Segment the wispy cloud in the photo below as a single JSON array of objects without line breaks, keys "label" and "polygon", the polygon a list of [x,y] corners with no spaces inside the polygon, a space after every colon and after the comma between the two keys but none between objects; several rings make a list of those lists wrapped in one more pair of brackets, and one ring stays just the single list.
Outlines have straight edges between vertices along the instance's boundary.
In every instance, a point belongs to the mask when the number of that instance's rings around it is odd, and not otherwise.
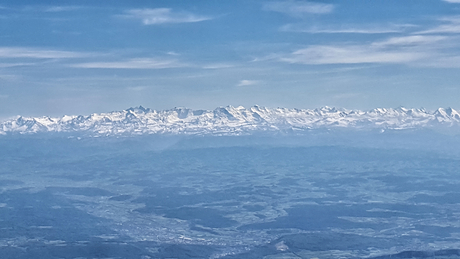
[{"label": "wispy cloud", "polygon": [[11,47],[0,47],[0,58],[26,58],[49,59],[72,58],[79,58],[88,56],[88,54],[84,53],[68,51],[50,50],[33,48]]},{"label": "wispy cloud", "polygon": [[35,63],[0,63],[0,68],[14,67],[23,66],[28,66],[35,65]]},{"label": "wispy cloud", "polygon": [[460,0],[443,0],[444,2],[453,3],[460,3]]},{"label": "wispy cloud", "polygon": [[283,13],[297,18],[301,18],[308,14],[325,14],[330,13],[334,10],[334,5],[322,3],[314,2],[287,1],[281,2],[272,2],[265,4],[263,9],[267,11],[271,11]]},{"label": "wispy cloud", "polygon": [[445,36],[417,35],[397,37],[391,37],[384,40],[373,42],[368,44],[316,45],[297,50],[287,55],[278,55],[275,59],[285,62],[296,64],[362,64],[373,63],[377,64],[388,63],[393,63],[417,65],[436,67],[458,67],[455,63],[460,61],[460,57],[457,57],[449,52],[453,39]]},{"label": "wispy cloud", "polygon": [[95,62],[81,63],[72,65],[72,67],[85,68],[96,68],[117,69],[162,69],[167,68],[184,67],[188,65],[181,63],[176,60],[160,60],[148,58],[137,58],[135,59],[130,59],[125,61],[107,62]]},{"label": "wispy cloud", "polygon": [[77,10],[83,8],[80,6],[50,6],[52,7],[48,7],[43,11],[48,12],[59,12],[72,11]]},{"label": "wispy cloud", "polygon": [[255,80],[242,80],[236,85],[240,87],[243,86],[248,86],[255,85],[259,83],[259,81]]},{"label": "wispy cloud", "polygon": [[322,45],[318,46],[313,46],[295,51],[288,56],[280,58],[281,61],[292,63],[309,64],[347,64],[370,63],[404,63],[417,60],[421,58],[425,55],[421,53],[398,51],[387,51],[374,48],[370,46],[355,45],[349,46],[327,46]]},{"label": "wispy cloud", "polygon": [[403,46],[416,46],[427,45],[442,41],[448,39],[448,37],[444,36],[435,36],[415,35],[410,35],[412,36],[394,37],[389,38],[386,40],[372,43],[371,45],[377,47]]},{"label": "wispy cloud", "polygon": [[176,52],[172,51],[167,52],[166,54],[174,56],[180,56],[180,54]]},{"label": "wispy cloud", "polygon": [[445,23],[431,29],[426,30],[418,32],[418,34],[431,34],[448,33],[453,34],[460,33],[460,17],[458,16],[454,16],[452,17],[444,17],[440,19],[439,20]]},{"label": "wispy cloud", "polygon": [[145,8],[147,9],[134,9],[126,11],[126,15],[121,15],[121,17],[128,18],[138,19],[142,20],[143,24],[148,25],[152,25],[170,23],[188,23],[199,22],[212,19],[211,17],[193,14],[188,12],[174,12],[169,8],[159,8],[151,9]]},{"label": "wispy cloud", "polygon": [[234,64],[224,63],[216,63],[212,64],[207,64],[201,67],[204,69],[222,69],[235,67],[235,65]]},{"label": "wispy cloud", "polygon": [[407,24],[401,25],[396,25],[380,26],[376,25],[368,26],[357,26],[353,25],[349,26],[340,26],[340,28],[331,28],[314,26],[302,24],[287,24],[280,28],[281,31],[292,32],[318,33],[334,34],[339,33],[362,34],[376,34],[395,33],[399,33],[403,32],[408,27],[414,27],[414,25]]}]

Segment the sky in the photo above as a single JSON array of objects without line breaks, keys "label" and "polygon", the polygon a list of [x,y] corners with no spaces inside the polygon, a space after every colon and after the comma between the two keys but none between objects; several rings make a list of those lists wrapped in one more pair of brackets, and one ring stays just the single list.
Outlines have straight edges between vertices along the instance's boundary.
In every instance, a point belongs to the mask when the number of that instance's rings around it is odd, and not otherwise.
[{"label": "sky", "polygon": [[392,108],[400,107],[435,109],[439,107],[460,108],[460,0],[436,0],[268,1],[247,0],[141,1],[110,0],[104,1],[28,0],[0,1],[0,120],[18,115],[29,116],[56,116],[110,112],[140,105],[158,110],[185,107],[195,109],[213,109],[220,106],[232,105],[298,108],[313,108],[328,106],[366,110],[379,107]]}]

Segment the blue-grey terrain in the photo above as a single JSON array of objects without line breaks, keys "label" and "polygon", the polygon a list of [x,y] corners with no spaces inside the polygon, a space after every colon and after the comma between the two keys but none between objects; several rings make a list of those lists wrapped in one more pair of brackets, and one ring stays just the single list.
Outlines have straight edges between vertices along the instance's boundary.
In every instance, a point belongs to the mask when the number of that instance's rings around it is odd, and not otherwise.
[{"label": "blue-grey terrain", "polygon": [[[406,127],[381,125],[366,117],[374,127],[343,127],[332,122],[324,126],[289,129],[292,125],[284,124],[285,128],[266,130],[273,126],[256,118],[259,127],[233,119],[221,109],[228,121],[211,124],[201,121],[207,128],[204,134],[195,134],[201,130],[187,125],[193,134],[185,134],[175,118],[177,132],[132,134],[136,127],[143,128],[133,111],[123,113],[133,121],[117,124],[118,129],[127,128],[129,133],[117,134],[105,119],[107,134],[88,128],[83,131],[64,130],[57,124],[50,130],[32,119],[26,120],[19,118],[3,124],[3,134],[0,138],[0,258],[298,258],[460,258],[460,138],[454,122],[442,127],[432,126],[438,115],[422,115],[430,126],[424,127],[408,123],[410,115],[395,114],[396,122],[403,121]],[[455,121],[456,112],[451,110],[446,116]],[[180,114],[175,117],[202,116],[194,113]],[[83,123],[90,117],[71,117]],[[234,123],[232,130],[225,131],[226,123]],[[210,134],[217,126],[220,134]],[[214,112],[208,118],[218,120]]]}]

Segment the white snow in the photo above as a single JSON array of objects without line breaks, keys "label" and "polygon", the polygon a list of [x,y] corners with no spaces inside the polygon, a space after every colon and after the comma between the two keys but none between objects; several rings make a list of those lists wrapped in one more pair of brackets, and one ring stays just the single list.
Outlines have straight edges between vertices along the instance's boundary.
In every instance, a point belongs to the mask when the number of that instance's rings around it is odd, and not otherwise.
[{"label": "white snow", "polygon": [[179,107],[169,110],[158,111],[139,107],[107,113],[93,114],[86,116],[70,116],[66,115],[60,118],[44,117],[18,117],[0,123],[0,134],[6,134],[12,132],[24,134],[42,132],[84,132],[97,135],[148,134],[208,134],[231,135],[249,134],[259,131],[298,131],[322,128],[385,129],[402,129],[460,125],[460,112],[450,108],[440,108],[433,112],[429,112],[423,109],[409,109],[401,107],[395,109],[379,108],[368,111],[350,110],[326,106],[312,110],[305,109],[270,108],[255,106],[249,108],[228,106],[226,107],[219,107],[213,110],[195,110]]}]

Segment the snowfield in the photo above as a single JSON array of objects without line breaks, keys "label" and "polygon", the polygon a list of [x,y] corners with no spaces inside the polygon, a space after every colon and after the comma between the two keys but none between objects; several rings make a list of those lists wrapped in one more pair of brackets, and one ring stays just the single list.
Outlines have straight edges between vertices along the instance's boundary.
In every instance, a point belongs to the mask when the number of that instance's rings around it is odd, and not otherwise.
[{"label": "snowfield", "polygon": [[152,134],[227,135],[248,135],[255,132],[292,132],[326,128],[377,129],[405,129],[460,126],[460,112],[450,108],[440,108],[432,112],[422,109],[409,109],[402,107],[394,109],[377,108],[369,111],[353,110],[325,107],[312,110],[308,109],[270,108],[255,106],[249,108],[228,106],[217,108],[213,110],[195,110],[184,108],[176,108],[168,110],[158,111],[140,106],[120,111],[98,114],[71,116],[66,115],[60,118],[44,117],[20,117],[0,123],[0,134],[16,133],[25,134],[44,132],[79,132],[97,136],[135,135]]}]

